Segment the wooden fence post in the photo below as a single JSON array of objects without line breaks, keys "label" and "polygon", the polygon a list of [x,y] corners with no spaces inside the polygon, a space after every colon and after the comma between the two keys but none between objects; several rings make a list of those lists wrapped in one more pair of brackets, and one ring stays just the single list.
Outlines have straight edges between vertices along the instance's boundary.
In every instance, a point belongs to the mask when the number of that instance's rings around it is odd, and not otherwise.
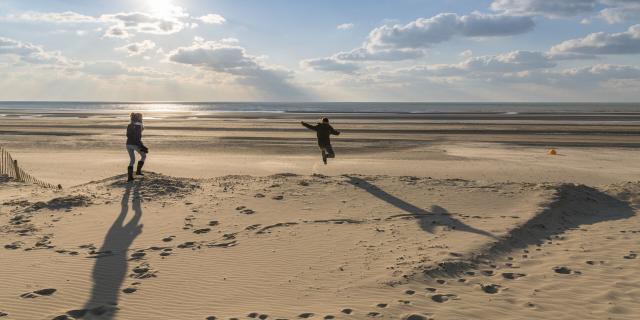
[{"label": "wooden fence post", "polygon": [[14,168],[17,182],[18,181],[22,181],[18,164],[18,162],[17,160],[13,160]]}]

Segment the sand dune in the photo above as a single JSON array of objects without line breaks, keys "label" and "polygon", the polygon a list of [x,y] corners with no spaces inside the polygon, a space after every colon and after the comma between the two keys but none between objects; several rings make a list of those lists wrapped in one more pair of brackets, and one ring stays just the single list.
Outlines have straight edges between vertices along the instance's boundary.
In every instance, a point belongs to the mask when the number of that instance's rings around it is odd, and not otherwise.
[{"label": "sand dune", "polygon": [[53,192],[5,181],[1,182],[2,208],[0,212],[1,267],[0,316],[9,319],[350,319],[604,319],[635,319],[640,311],[640,272],[637,266],[640,193],[640,183],[619,183],[595,187],[562,183],[490,182],[408,176],[341,175],[337,176],[282,174],[262,177],[230,176],[207,179],[188,179],[151,174],[129,185],[119,176]]}]

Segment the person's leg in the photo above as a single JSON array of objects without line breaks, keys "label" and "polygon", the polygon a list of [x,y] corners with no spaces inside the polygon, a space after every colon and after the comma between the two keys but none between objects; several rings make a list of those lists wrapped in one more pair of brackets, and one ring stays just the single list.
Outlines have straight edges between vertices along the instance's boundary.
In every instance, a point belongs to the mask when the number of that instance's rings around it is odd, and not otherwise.
[{"label": "person's leg", "polygon": [[142,168],[145,162],[146,158],[146,153],[139,150],[141,149],[139,148],[138,147],[137,152],[141,155],[141,159],[138,162],[136,173],[136,175],[142,176],[144,175],[142,172]]},{"label": "person's leg", "polygon": [[330,145],[325,147],[326,157],[329,158],[335,158],[335,154],[331,146]]},{"label": "person's leg", "polygon": [[327,163],[327,156],[325,150],[325,148],[323,147],[321,147],[322,159],[324,164],[326,165]]},{"label": "person's leg", "polygon": [[133,167],[135,163],[135,157],[134,148],[133,148],[128,145],[127,146],[127,151],[130,159],[129,166]]},{"label": "person's leg", "polygon": [[134,180],[133,175],[133,168],[135,161],[135,156],[134,149],[128,145],[127,146],[127,151],[129,155],[130,159],[129,165],[127,171],[128,177],[128,181],[130,181]]}]

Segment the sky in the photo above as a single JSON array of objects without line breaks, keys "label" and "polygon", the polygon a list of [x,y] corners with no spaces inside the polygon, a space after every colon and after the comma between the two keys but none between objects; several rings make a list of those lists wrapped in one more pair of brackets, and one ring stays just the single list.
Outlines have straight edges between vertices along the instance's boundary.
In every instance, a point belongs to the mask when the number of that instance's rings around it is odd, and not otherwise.
[{"label": "sky", "polygon": [[125,101],[350,101],[449,102],[640,102],[640,0],[260,0],[147,0],[131,1],[45,0],[0,0],[0,100]]}]

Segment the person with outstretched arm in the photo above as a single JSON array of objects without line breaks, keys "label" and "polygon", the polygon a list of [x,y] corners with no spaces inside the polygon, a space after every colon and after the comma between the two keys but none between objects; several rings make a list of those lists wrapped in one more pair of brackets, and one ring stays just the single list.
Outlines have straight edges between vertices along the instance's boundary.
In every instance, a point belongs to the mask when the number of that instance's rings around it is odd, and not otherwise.
[{"label": "person with outstretched arm", "polygon": [[340,135],[340,132],[334,129],[329,123],[329,119],[325,117],[326,118],[322,118],[321,122],[316,125],[312,125],[301,120],[301,124],[308,129],[316,131],[317,135],[318,144],[322,152],[322,158],[325,165],[327,164],[327,158],[335,158],[335,154],[331,145],[330,136],[333,135]]},{"label": "person with outstretched arm", "polygon": [[131,121],[127,128],[126,137],[127,135],[126,147],[130,160],[128,168],[128,181],[134,181],[133,170],[136,158],[134,153],[137,152],[140,154],[141,158],[138,162],[136,173],[139,176],[143,176],[142,169],[145,162],[148,151],[148,149],[142,142],[142,132],[144,128],[142,121],[142,113],[131,113],[130,116]]}]

